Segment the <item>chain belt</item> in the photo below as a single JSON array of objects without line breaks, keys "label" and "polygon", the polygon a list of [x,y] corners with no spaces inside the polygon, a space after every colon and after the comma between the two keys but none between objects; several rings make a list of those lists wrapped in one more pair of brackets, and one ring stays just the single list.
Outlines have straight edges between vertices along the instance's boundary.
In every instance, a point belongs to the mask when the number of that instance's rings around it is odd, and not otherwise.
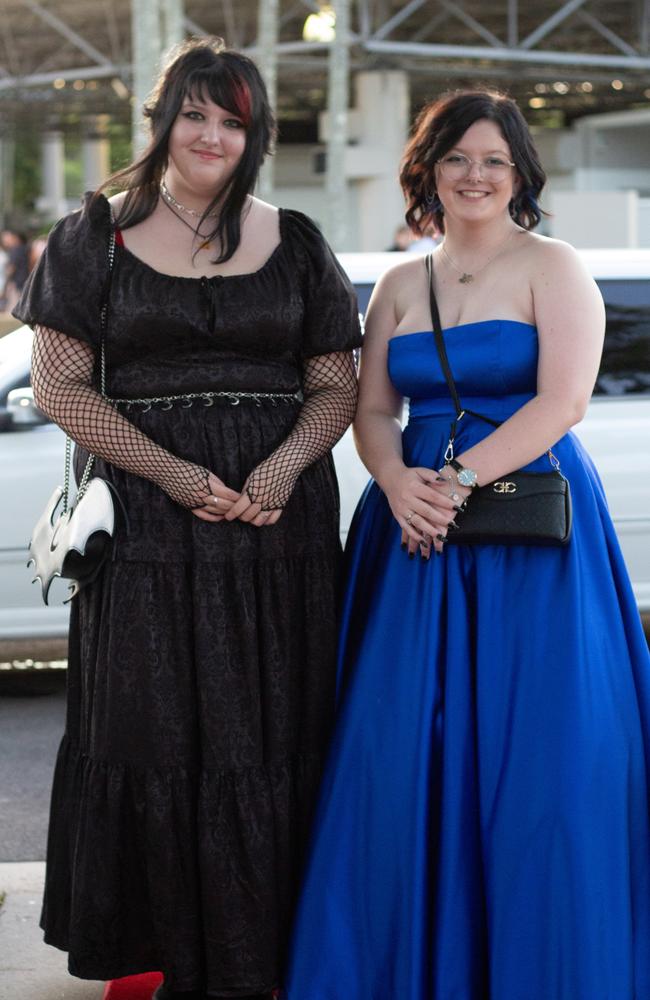
[{"label": "chain belt", "polygon": [[189,408],[195,403],[200,403],[207,407],[212,406],[218,400],[222,400],[234,406],[239,405],[242,400],[250,400],[258,407],[267,401],[276,406],[281,403],[287,404],[292,402],[301,403],[305,399],[301,390],[290,393],[244,392],[223,390],[223,391],[194,392],[156,397],[124,398],[105,397],[107,401],[116,406],[123,406],[128,411],[135,407],[141,407],[140,412],[146,412],[154,406],[159,406],[164,410],[171,410],[177,402],[184,408]]}]

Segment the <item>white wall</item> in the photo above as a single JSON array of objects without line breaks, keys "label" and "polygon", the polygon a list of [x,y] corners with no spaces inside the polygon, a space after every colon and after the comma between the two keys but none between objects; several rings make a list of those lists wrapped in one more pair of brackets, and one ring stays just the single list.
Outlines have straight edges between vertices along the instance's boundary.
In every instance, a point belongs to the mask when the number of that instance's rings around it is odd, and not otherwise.
[{"label": "white wall", "polygon": [[638,241],[639,200],[637,191],[617,191],[555,191],[550,196],[549,205],[552,216],[549,227],[550,235],[566,241],[579,248],[622,247],[637,247]]}]

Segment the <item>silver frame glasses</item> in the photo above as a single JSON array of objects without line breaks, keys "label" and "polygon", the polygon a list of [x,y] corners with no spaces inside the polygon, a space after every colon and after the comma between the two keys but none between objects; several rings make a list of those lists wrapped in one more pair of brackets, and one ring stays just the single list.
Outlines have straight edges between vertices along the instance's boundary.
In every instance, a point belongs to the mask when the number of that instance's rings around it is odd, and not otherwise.
[{"label": "silver frame glasses", "polygon": [[[461,180],[469,176],[473,163],[479,167],[479,176],[483,179],[490,179],[488,173],[486,176],[486,165],[485,160],[474,160],[460,153],[451,154],[449,153],[436,161],[444,177],[448,180],[453,181]],[[445,158],[451,155],[461,157],[468,162],[465,171],[451,177],[447,172],[446,167],[453,167],[453,165],[445,163]],[[494,177],[492,179],[496,184],[507,177],[507,170],[505,170],[502,176]],[[511,168],[517,165],[513,162],[505,159],[504,164]]]}]

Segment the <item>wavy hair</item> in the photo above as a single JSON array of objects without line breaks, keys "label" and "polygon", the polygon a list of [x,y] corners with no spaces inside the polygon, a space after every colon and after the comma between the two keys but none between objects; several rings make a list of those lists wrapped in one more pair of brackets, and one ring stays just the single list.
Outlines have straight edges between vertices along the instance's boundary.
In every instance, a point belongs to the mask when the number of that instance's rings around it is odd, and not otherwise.
[{"label": "wavy hair", "polygon": [[521,184],[510,205],[511,216],[517,224],[529,230],[537,226],[543,214],[537,200],[547,180],[526,121],[514,100],[500,92],[486,89],[449,92],[423,108],[415,123],[412,135],[405,149],[400,170],[400,182],[407,202],[406,221],[413,230],[423,235],[432,222],[444,233],[444,210],[436,191],[435,165],[448,151],[456,146],[468,128],[481,119],[496,123],[509,146]]},{"label": "wavy hair", "polygon": [[225,47],[222,38],[192,38],[171,50],[167,65],[157,82],[144,108],[151,135],[147,148],[135,161],[112,175],[99,189],[96,195],[119,186],[127,191],[116,220],[121,229],[133,226],[150,216],[158,201],[160,184],[168,162],[169,137],[184,100],[189,97],[201,100],[210,100],[241,118],[246,130],[246,144],[241,160],[225,189],[218,192],[203,213],[199,226],[209,220],[218,204],[219,213],[206,239],[217,242],[222,251],[213,263],[221,263],[230,259],[238,247],[241,236],[241,212],[247,196],[253,191],[265,156],[272,152],[276,134],[276,124],[269,103],[265,84],[255,64],[247,57]]}]

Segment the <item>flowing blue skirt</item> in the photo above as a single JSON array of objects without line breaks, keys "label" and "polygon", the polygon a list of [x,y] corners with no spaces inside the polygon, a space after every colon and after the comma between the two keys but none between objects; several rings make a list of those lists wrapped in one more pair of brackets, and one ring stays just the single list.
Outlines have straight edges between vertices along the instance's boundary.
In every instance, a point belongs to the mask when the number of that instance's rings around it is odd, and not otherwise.
[{"label": "flowing blue skirt", "polygon": [[[648,796],[650,733],[650,659],[631,588],[597,474],[575,435],[567,434],[554,448],[572,488],[574,532],[569,547],[446,546],[443,556],[410,560],[400,546],[400,531],[378,486],[371,482],[357,509],[347,552],[348,577],[341,643],[339,718],[324,781],[295,929],[286,987],[290,1000],[650,1000],[650,838]],[[415,405],[403,437],[405,461],[410,465],[439,467],[449,431],[449,408],[435,400]],[[485,425],[466,417],[461,423],[458,453],[487,434]],[[501,419],[525,402],[514,395],[491,409]],[[548,470],[545,457],[528,468]]]}]

